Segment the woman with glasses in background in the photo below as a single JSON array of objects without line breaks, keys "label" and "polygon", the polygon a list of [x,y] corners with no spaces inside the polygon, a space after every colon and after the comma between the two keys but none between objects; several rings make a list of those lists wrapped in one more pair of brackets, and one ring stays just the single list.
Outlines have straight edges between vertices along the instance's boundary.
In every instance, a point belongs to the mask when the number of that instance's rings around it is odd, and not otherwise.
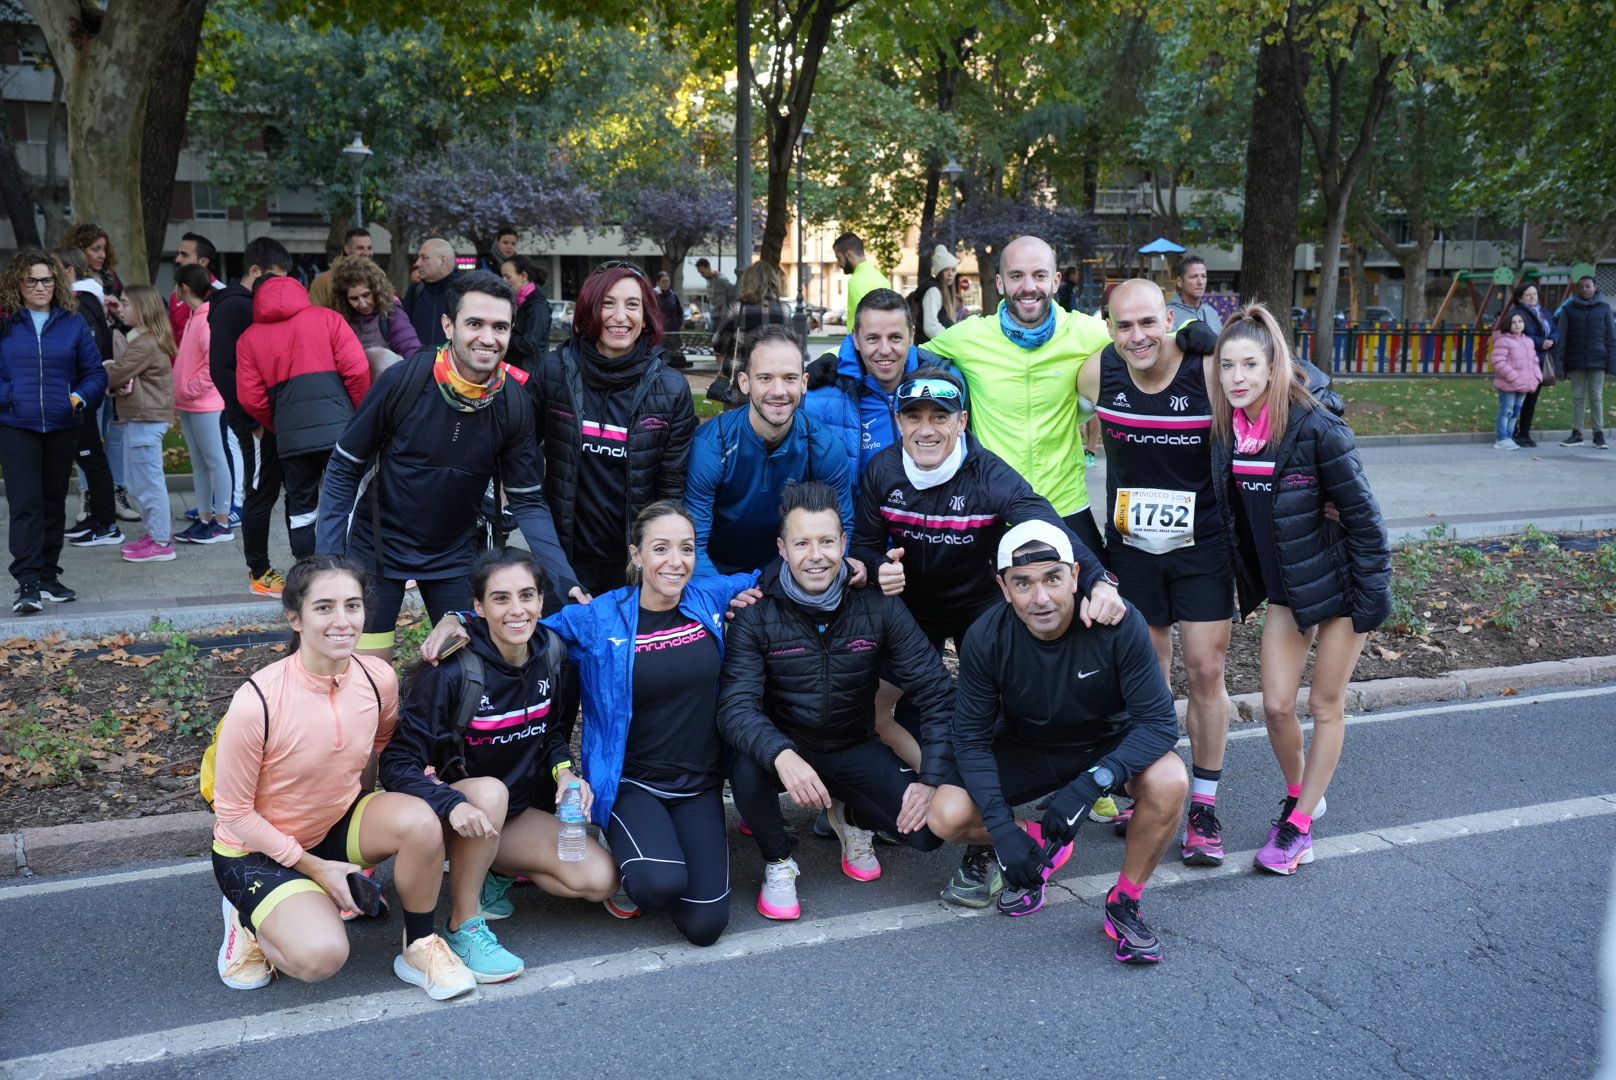
[{"label": "woman with glasses in background", "polygon": [[44,600],[63,602],[75,600],[75,593],[61,582],[59,559],[63,542],[67,488],[83,416],[99,407],[107,389],[107,375],[89,323],[78,316],[67,273],[40,249],[26,249],[13,256],[0,278],[0,310],[12,312],[0,330],[0,470],[4,474],[9,516],[10,573],[18,584],[12,611],[24,615],[40,611]]}]

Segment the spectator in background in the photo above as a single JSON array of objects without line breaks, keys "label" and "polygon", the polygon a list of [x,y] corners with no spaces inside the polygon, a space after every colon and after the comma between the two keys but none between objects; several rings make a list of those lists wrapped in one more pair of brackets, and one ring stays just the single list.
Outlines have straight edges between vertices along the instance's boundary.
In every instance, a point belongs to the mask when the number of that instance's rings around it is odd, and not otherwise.
[{"label": "spectator in background", "polygon": [[714,351],[719,363],[719,374],[708,391],[708,398],[732,405],[744,404],[744,398],[734,391],[733,382],[741,344],[747,335],[761,326],[773,324],[790,326],[791,312],[780,298],[785,289],[783,273],[775,266],[760,261],[751,265],[741,276],[736,299],[722,315],[715,310],[713,318],[720,321],[713,340]]},{"label": "spectator in background", "polygon": [[175,419],[172,378],[176,352],[165,303],[158,291],[149,285],[130,285],[126,292],[125,321],[129,327],[128,342],[107,367],[107,378],[112,386],[130,385],[129,394],[120,397],[118,424],[124,428],[125,471],[133,501],[140,509],[146,533],[138,540],[121,548],[123,561],[134,563],[174,561],[176,554],[172,541],[171,510],[165,476],[163,438]]},{"label": "spectator in background", "polygon": [[1524,396],[1536,392],[1541,380],[1541,367],[1537,352],[1531,340],[1525,333],[1525,317],[1519,309],[1509,308],[1502,314],[1492,336],[1490,358],[1494,374],[1493,383],[1499,394],[1499,410],[1497,416],[1494,449],[1510,451],[1521,449],[1513,437],[1516,421],[1520,413]]},{"label": "spectator in background", "polygon": [[478,267],[498,275],[502,274],[503,265],[517,254],[519,235],[514,225],[507,224],[501,228],[496,237],[492,252],[479,258]]},{"label": "spectator in background", "polygon": [[1078,266],[1069,266],[1062,272],[1062,281],[1056,293],[1056,302],[1059,306],[1068,311],[1076,311],[1081,283],[1081,272]]},{"label": "spectator in background", "polygon": [[403,304],[423,348],[436,349],[448,340],[443,320],[448,313],[450,290],[460,275],[453,246],[441,238],[430,238],[420,245],[413,269],[419,274],[419,281],[408,288]]},{"label": "spectator in background", "polygon": [[[374,257],[373,240],[367,229],[356,227],[348,230],[344,235],[341,257],[359,257],[370,259]],[[333,299],[332,273],[335,267],[335,262],[332,267],[318,274],[311,282],[308,289],[311,305],[336,308]]]},{"label": "spectator in background", "polygon": [[724,315],[735,298],[735,285],[719,271],[715,270],[709,260],[704,257],[697,260],[695,265],[698,272],[706,282],[707,302],[705,306],[711,320],[711,328],[716,329],[718,322]]},{"label": "spectator in background", "polygon": [[970,307],[966,301],[966,297],[970,287],[970,280],[964,276],[957,276],[955,283],[955,290],[957,298],[957,306],[955,312],[955,323],[970,317],[972,313]]},{"label": "spectator in background", "polygon": [[330,453],[371,385],[368,361],[354,332],[337,312],[310,305],[306,291],[295,279],[280,275],[260,282],[253,294],[253,324],[239,338],[237,384],[240,403],[259,425],[258,438],[278,459],[285,488],[285,512],[291,548],[295,559],[314,554],[319,492]]},{"label": "spectator in background", "polygon": [[500,273],[516,294],[516,311],[512,335],[507,354],[508,362],[530,374],[537,370],[539,362],[548,351],[552,317],[549,301],[542,288],[545,273],[535,260],[525,255],[513,254],[502,262]]},{"label": "spectator in background", "polygon": [[[102,435],[100,413],[85,415],[80,426],[76,456],[81,482],[80,518],[66,531],[65,538],[71,545],[79,547],[104,546],[123,542],[123,535],[117,524],[116,488]],[[89,324],[103,364],[111,361],[114,354],[112,333],[102,307],[103,293],[100,281],[90,274],[84,254],[80,248],[65,246],[51,252],[66,273],[81,317]]]},{"label": "spectator in background", "polygon": [[1616,326],[1610,306],[1600,296],[1594,278],[1585,275],[1577,283],[1576,293],[1559,309],[1557,335],[1561,342],[1563,366],[1573,391],[1573,425],[1569,437],[1560,445],[1575,446],[1584,443],[1581,431],[1585,414],[1585,401],[1591,408],[1592,446],[1601,449],[1608,449],[1603,428],[1603,390],[1606,374],[1616,370]]},{"label": "spectator in background", "polygon": [[397,295],[388,277],[372,259],[361,256],[344,256],[335,261],[330,272],[331,308],[343,316],[365,350],[373,378],[393,362],[410,357],[421,350],[422,346],[408,317],[399,309]]},{"label": "spectator in background", "polygon": [[1544,378],[1542,385],[1526,394],[1521,406],[1514,441],[1522,448],[1533,448],[1537,445],[1530,435],[1539,393],[1544,386],[1552,385],[1558,375],[1557,332],[1552,314],[1539,305],[1539,295],[1536,286],[1528,282],[1521,282],[1513,288],[1511,302],[1514,310],[1519,311],[1523,318],[1526,336],[1532,341],[1539,360],[1540,375]]},{"label": "spectator in background", "polygon": [[662,319],[664,333],[673,333],[682,329],[683,321],[683,304],[681,299],[672,287],[671,278],[668,272],[664,271],[658,274],[655,292],[657,302]]},{"label": "spectator in background", "polygon": [[[105,229],[93,223],[80,223],[70,228],[61,241],[62,246],[76,247],[83,251],[91,273],[101,284],[108,297],[120,297],[123,291],[123,283],[116,272],[117,256],[110,236]],[[114,307],[109,306],[109,313],[115,317],[117,313]]]},{"label": "spectator in background", "polygon": [[955,285],[958,260],[947,248],[940,244],[935,247],[931,257],[930,276],[920,286],[920,318],[915,335],[915,343],[921,344],[940,334],[955,322],[955,314],[959,305]]},{"label": "spectator in background", "polygon": [[891,284],[887,277],[866,255],[862,240],[856,233],[844,232],[833,242],[833,250],[839,267],[849,278],[847,293],[849,312],[856,312],[860,301],[866,293],[877,288],[892,288]]},{"label": "spectator in background", "polygon": [[[202,266],[209,276],[210,289],[222,288],[224,283],[215,276],[215,266],[218,260],[216,248],[211,241],[197,233],[187,232],[182,237],[177,247],[174,262],[177,269],[194,264]],[[192,308],[183,301],[176,286],[168,301],[169,318],[176,345],[182,344],[185,328],[192,314]]]},{"label": "spectator in background", "polygon": [[1177,276],[1175,280],[1178,292],[1176,297],[1168,303],[1168,310],[1172,317],[1171,329],[1175,331],[1191,320],[1202,320],[1215,333],[1222,332],[1222,320],[1216,309],[1204,300],[1208,279],[1205,260],[1197,255],[1186,255],[1180,262]]},{"label": "spectator in background", "polygon": [[65,272],[43,250],[25,249],[13,256],[0,278],[0,310],[11,312],[0,334],[0,469],[4,475],[9,517],[10,574],[18,582],[12,612],[27,615],[41,610],[43,598],[59,603],[73,600],[76,594],[61,583],[59,560],[62,543],[67,487],[82,418],[94,412],[107,388],[106,373],[89,324],[75,315],[77,305]]},{"label": "spectator in background", "polygon": [[[117,256],[109,234],[95,223],[81,223],[70,228],[61,241],[61,247],[74,247],[83,252],[89,273],[80,276],[80,280],[87,283],[92,280],[100,284],[101,292],[99,298],[109,327],[116,331],[120,326],[122,283],[116,272]],[[141,517],[131,504],[124,486],[122,463],[124,458],[122,443],[123,429],[111,425],[115,417],[114,396],[109,393],[104,400],[98,420],[113,480],[117,519],[123,521],[138,521]],[[111,359],[110,350],[103,358]]]},{"label": "spectator in background", "polygon": [[191,462],[196,507],[191,525],[175,536],[177,542],[209,544],[234,541],[231,519],[233,504],[232,475],[225,444],[224,401],[212,381],[209,360],[210,349],[209,300],[213,290],[211,276],[203,265],[189,264],[178,267],[175,290],[196,320],[185,340],[179,343],[173,371],[174,402]]}]

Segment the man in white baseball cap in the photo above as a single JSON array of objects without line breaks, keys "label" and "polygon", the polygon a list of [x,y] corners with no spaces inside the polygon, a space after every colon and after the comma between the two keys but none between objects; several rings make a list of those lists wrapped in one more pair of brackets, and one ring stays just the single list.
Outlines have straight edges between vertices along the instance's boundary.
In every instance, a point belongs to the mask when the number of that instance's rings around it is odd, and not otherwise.
[{"label": "man in white baseball cap", "polygon": [[[1105,904],[1105,930],[1116,942],[1115,958],[1124,963],[1155,963],[1163,959],[1159,940],[1139,915],[1140,894],[1175,832],[1189,787],[1185,765],[1175,752],[1178,724],[1171,693],[1159,667],[1144,620],[1131,605],[1116,625],[1088,620],[1080,610],[1072,544],[1067,532],[1041,520],[1028,520],[1007,531],[997,547],[997,579],[1007,603],[975,622],[961,649],[953,736],[957,775],[936,790],[928,822],[933,834],[956,843],[991,844],[1006,885],[997,905],[1001,915],[1029,915],[1041,909],[1048,878],[1069,856],[1077,830],[1095,800],[1112,790],[1125,791],[1136,801],[1121,873]],[[1017,822],[1011,808],[1047,796],[1041,821]]]}]

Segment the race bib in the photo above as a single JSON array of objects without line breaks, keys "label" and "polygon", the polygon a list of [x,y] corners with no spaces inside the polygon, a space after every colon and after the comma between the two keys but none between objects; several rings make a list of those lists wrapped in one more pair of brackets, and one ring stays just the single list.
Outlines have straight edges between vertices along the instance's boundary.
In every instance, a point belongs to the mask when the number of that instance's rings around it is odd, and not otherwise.
[{"label": "race bib", "polygon": [[1119,488],[1111,520],[1125,544],[1152,554],[1162,554],[1194,545],[1196,492],[1162,489]]}]

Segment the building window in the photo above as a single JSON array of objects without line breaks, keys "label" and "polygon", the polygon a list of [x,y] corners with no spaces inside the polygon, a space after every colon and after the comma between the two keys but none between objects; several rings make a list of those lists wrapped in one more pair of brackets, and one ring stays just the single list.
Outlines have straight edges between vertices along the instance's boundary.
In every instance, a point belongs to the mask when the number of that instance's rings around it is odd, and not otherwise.
[{"label": "building window", "polygon": [[191,188],[195,219],[199,221],[228,219],[228,208],[216,186],[208,182],[192,182]]}]

